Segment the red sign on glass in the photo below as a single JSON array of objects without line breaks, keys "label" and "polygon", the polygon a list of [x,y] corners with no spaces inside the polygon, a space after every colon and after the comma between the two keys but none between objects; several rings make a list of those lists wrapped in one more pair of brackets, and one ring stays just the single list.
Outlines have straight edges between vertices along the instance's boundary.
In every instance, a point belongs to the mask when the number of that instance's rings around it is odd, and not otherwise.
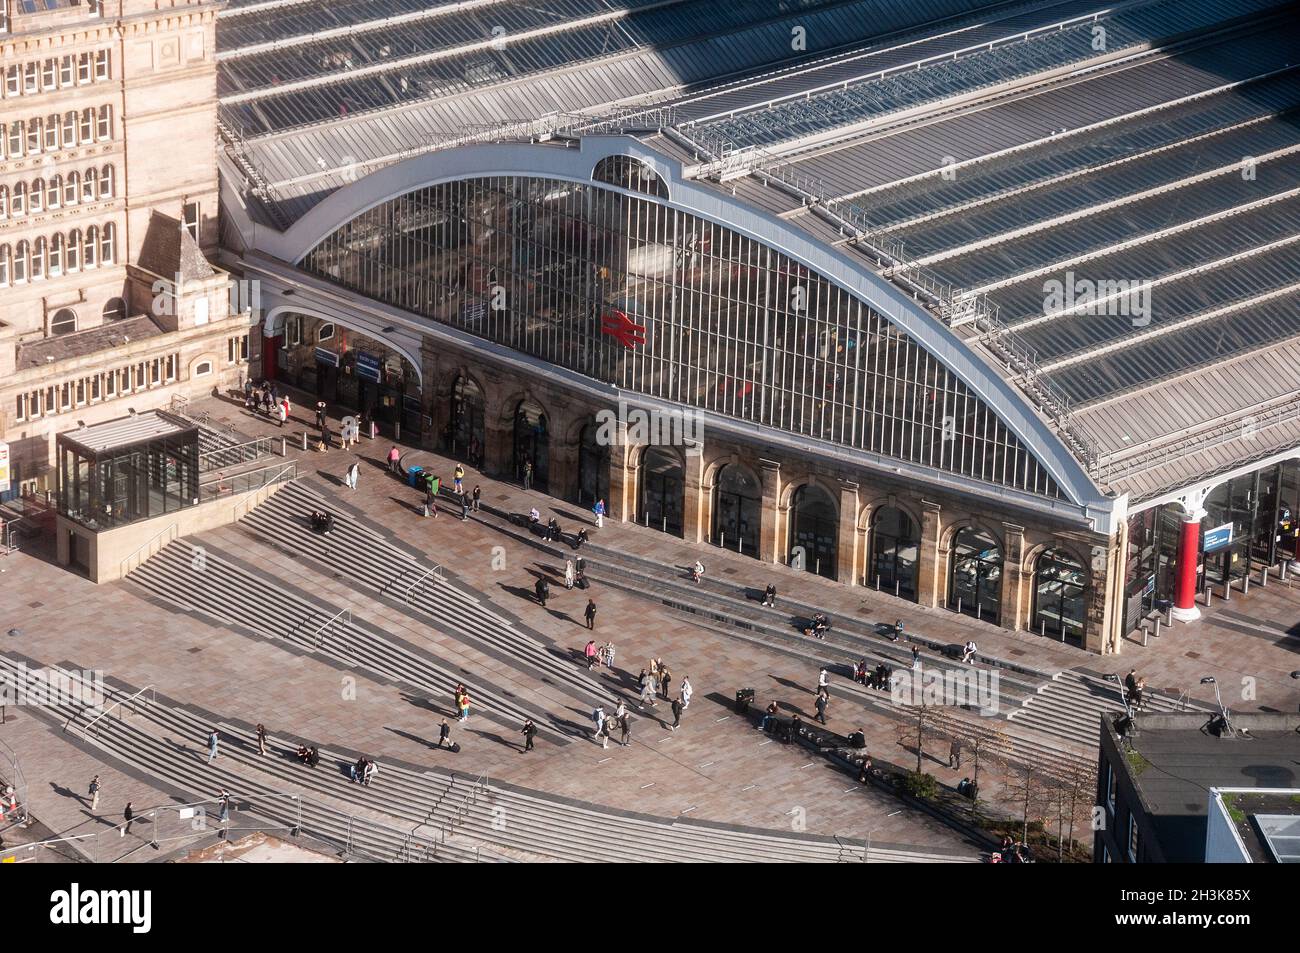
[{"label": "red sign on glass", "polygon": [[623,311],[615,311],[602,317],[602,333],[616,339],[627,349],[632,349],[636,346],[646,344],[645,326],[634,323]]}]

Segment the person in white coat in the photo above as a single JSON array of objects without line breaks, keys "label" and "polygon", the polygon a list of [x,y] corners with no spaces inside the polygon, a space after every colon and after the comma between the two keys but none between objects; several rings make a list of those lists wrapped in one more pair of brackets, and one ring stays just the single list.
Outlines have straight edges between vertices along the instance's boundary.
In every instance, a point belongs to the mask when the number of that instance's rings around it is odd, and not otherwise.
[{"label": "person in white coat", "polygon": [[691,697],[693,693],[693,689],[688,676],[681,681],[680,694],[683,709],[688,708]]},{"label": "person in white coat", "polygon": [[355,459],[346,472],[345,482],[350,489],[356,490],[359,477],[359,464]]},{"label": "person in white coat", "polygon": [[566,560],[564,579],[565,588],[569,590],[573,589],[575,581],[575,573],[573,559]]}]

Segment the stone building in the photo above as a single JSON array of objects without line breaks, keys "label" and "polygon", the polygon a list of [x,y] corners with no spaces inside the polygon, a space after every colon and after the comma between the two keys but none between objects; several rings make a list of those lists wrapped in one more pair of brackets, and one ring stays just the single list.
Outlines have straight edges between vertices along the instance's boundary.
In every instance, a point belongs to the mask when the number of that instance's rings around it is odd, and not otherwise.
[{"label": "stone building", "polygon": [[227,275],[210,264],[218,242],[218,209],[215,23],[221,3],[147,0],[51,0],[40,4],[0,0],[0,339],[0,441],[10,448],[10,484],[0,496],[53,491],[54,436],[60,432],[168,404],[175,395],[200,395],[238,382],[247,356],[248,316]]}]

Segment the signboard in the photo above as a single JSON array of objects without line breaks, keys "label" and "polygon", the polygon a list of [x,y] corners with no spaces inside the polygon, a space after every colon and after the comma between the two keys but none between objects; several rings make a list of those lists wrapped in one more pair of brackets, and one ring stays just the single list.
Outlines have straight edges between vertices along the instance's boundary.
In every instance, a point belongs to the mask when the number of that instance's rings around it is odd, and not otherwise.
[{"label": "signboard", "polygon": [[315,360],[320,363],[335,367],[339,366],[340,360],[339,355],[334,352],[324,348],[317,347],[315,350]]},{"label": "signboard", "polygon": [[10,454],[9,445],[5,442],[0,442],[0,492],[7,492],[10,488]]},{"label": "signboard", "polygon": [[1156,577],[1153,573],[1148,579],[1144,587],[1143,592],[1144,596],[1154,593],[1156,585]]},{"label": "signboard", "polygon": [[1205,531],[1203,551],[1209,553],[1220,551],[1231,546],[1233,538],[1233,523],[1228,523]]},{"label": "signboard", "polygon": [[381,379],[380,361],[377,357],[366,352],[356,352],[355,359],[355,372],[358,377],[379,383]]}]

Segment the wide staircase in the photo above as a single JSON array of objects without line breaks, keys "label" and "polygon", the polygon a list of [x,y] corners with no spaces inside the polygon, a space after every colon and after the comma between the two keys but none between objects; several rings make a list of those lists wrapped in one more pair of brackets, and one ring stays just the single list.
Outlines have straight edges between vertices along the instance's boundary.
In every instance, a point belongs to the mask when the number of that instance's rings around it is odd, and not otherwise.
[{"label": "wide staircase", "polygon": [[[1099,741],[1099,726],[1101,715],[1122,713],[1124,709],[1121,684],[1076,671],[1066,671],[1059,674],[1020,708],[1009,713],[1008,717],[1014,724],[1031,728],[1036,731],[1073,740],[1080,744],[1095,747]],[[1215,709],[1198,701],[1181,699],[1159,693],[1145,692],[1141,711],[1159,713],[1195,710],[1210,713]]]},{"label": "wide staircase", "polygon": [[[314,769],[298,764],[291,754],[305,739],[269,737],[269,755],[259,755],[252,728],[160,698],[125,717],[110,710],[51,705],[38,712],[87,745],[123,765],[190,794],[207,797],[223,787],[252,814],[285,824],[298,816],[296,803],[283,797],[286,788],[301,792],[301,828],[313,837],[338,845],[357,845],[373,859],[463,861],[487,858],[500,860],[738,862],[979,862],[977,851],[955,852],[816,835],[787,833],[630,813],[475,777],[379,760],[379,772],[370,786],[349,783],[345,769],[357,759],[355,753],[321,748],[321,764]],[[204,739],[215,725],[225,738],[217,760],[207,765]],[[0,666],[12,679],[30,678],[39,665],[21,668],[18,659],[0,656]],[[134,696],[132,686],[117,684],[115,697]],[[346,809],[329,805],[332,799],[347,805]]]},{"label": "wide staircase", "polygon": [[[973,667],[960,662],[960,645],[927,636],[915,628],[905,629],[906,640],[892,641],[893,625],[833,612],[831,630],[820,640],[803,635],[803,628],[821,608],[781,594],[774,609],[762,606],[761,591],[708,574],[698,583],[691,583],[683,569],[593,543],[582,547],[590,579],[651,599],[692,616],[699,623],[729,637],[760,644],[815,666],[824,666],[847,680],[857,662],[864,659],[870,668],[881,662],[898,672],[911,669],[911,643],[921,646],[923,671],[954,679],[971,676],[972,668],[997,678],[996,717],[982,717],[974,705],[937,707],[930,716],[938,731],[959,735],[991,737],[1002,755],[1019,763],[1039,765],[1064,776],[1095,764],[1101,712],[1123,710],[1116,694],[1107,695],[1108,684],[1097,677],[1073,672],[1049,672],[981,653]],[[573,556],[572,550],[534,535],[511,514],[486,506],[479,516],[487,523],[563,560]],[[888,691],[875,691],[838,679],[834,684],[837,693],[897,718],[908,718],[907,707],[896,704]],[[1202,705],[1148,691],[1149,710],[1185,710]]]},{"label": "wide staircase", "polygon": [[[360,589],[441,632],[542,681],[587,705],[596,700],[614,700],[609,689],[590,677],[548,639],[504,615],[454,580],[445,569],[428,563],[398,545],[349,510],[299,482],[293,482],[253,510],[238,524],[261,542],[296,559],[308,560],[329,573],[349,579]],[[327,511],[335,515],[335,529],[326,537],[312,531],[308,517],[313,510]]]},{"label": "wide staircase", "polygon": [[442,700],[450,700],[457,684],[465,682],[478,713],[513,729],[530,717],[556,744],[568,741],[546,713],[512,700],[506,691],[467,677],[458,664],[412,646],[353,616],[349,610],[318,600],[312,601],[265,572],[253,574],[211,544],[177,540],[135,570],[127,578],[172,608],[203,614],[291,646],[413,689],[417,693]]}]

